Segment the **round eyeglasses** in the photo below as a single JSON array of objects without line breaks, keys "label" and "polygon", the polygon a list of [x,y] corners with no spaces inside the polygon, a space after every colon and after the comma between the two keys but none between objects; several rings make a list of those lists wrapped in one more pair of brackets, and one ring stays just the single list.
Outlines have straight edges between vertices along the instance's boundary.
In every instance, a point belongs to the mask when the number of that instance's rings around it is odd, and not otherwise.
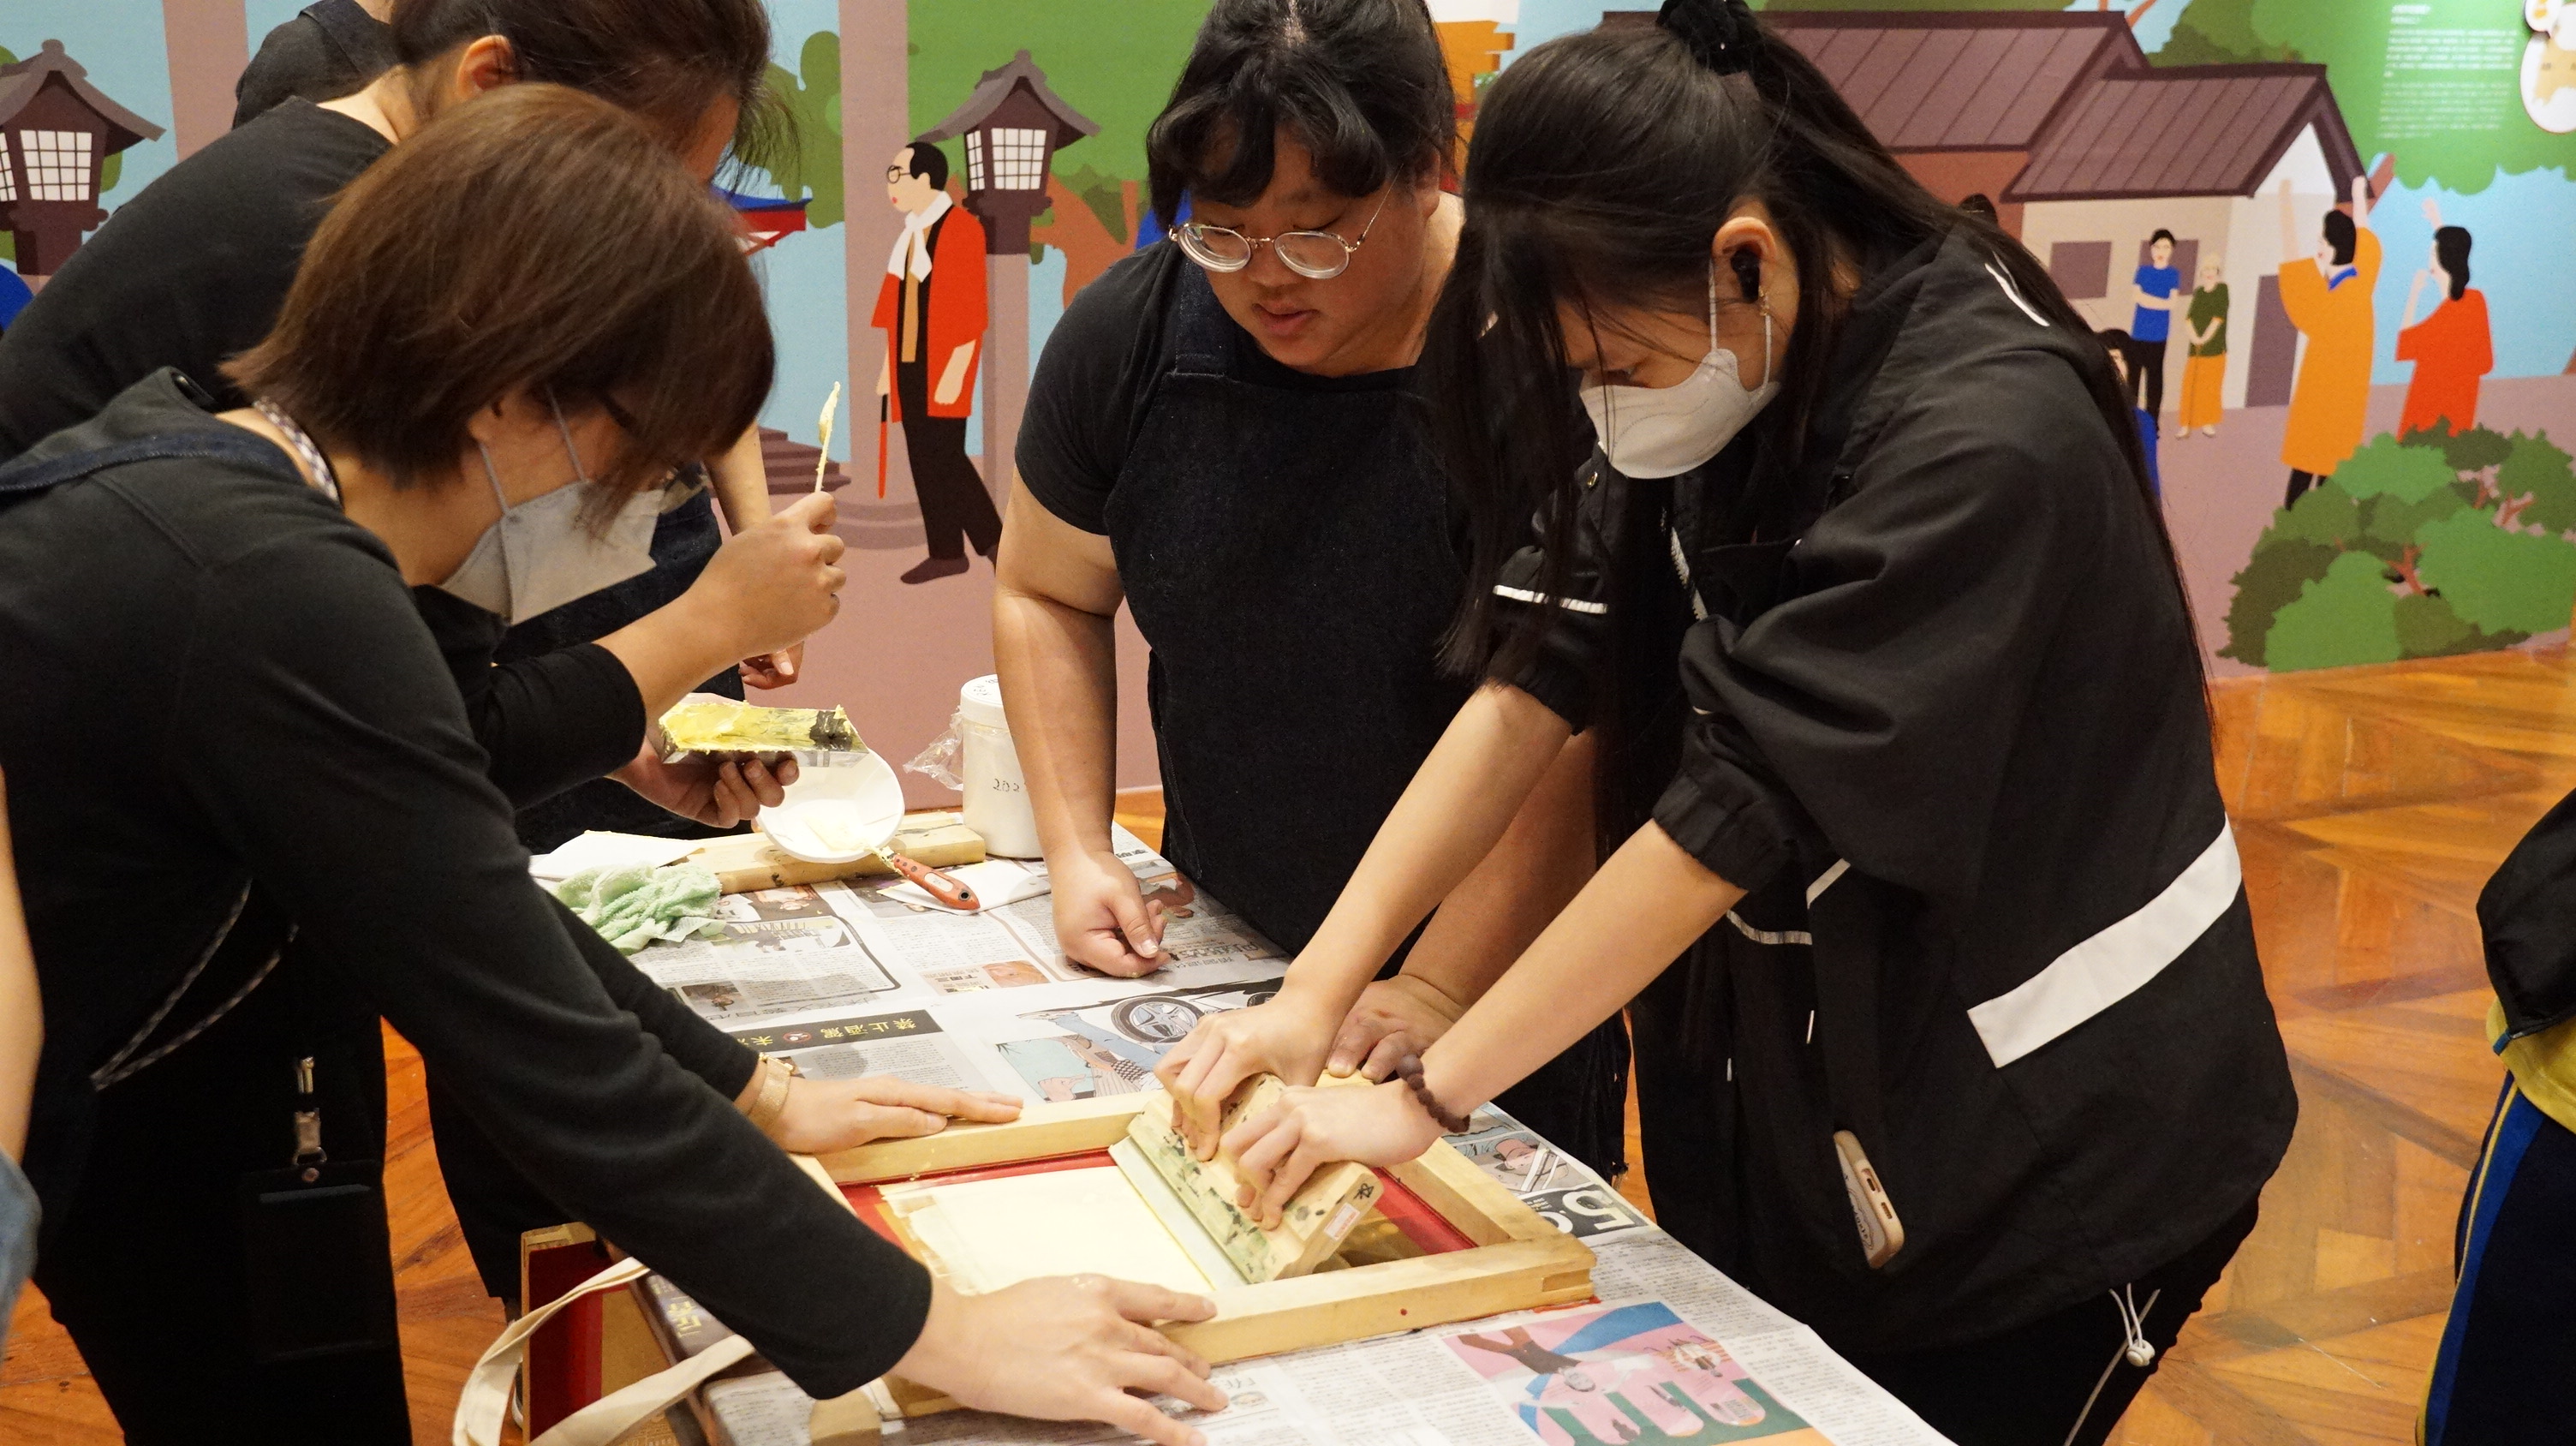
[{"label": "round eyeglasses", "polygon": [[1346,241],[1336,234],[1326,231],[1291,231],[1272,237],[1253,238],[1231,229],[1193,221],[1172,228],[1169,235],[1193,261],[1212,272],[1231,273],[1245,269],[1258,246],[1270,245],[1282,264],[1295,273],[1311,279],[1330,279],[1343,273],[1387,204],[1383,198],[1356,240]]}]

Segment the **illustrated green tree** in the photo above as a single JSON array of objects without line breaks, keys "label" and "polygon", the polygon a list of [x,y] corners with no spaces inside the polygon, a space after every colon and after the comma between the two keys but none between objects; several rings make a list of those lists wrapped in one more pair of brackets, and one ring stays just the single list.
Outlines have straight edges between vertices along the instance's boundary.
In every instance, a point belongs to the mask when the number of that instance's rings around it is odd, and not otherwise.
[{"label": "illustrated green tree", "polygon": [[2300,538],[2280,538],[2267,533],[2242,570],[2231,579],[2234,591],[2225,623],[2229,638],[2218,654],[2257,667],[2269,666],[2266,641],[2275,620],[2283,608],[2298,598],[2306,585],[2324,577],[2340,553],[2336,547]]},{"label": "illustrated green tree", "polygon": [[2462,620],[2485,631],[2530,634],[2566,627],[2576,603],[2576,546],[2562,537],[2504,530],[2483,512],[2465,510],[2427,524],[2420,535],[2419,573]]},{"label": "illustrated green tree", "polygon": [[2283,671],[2397,661],[2403,654],[2395,617],[2399,598],[2385,579],[2383,562],[2367,552],[2347,552],[2335,557],[2324,576],[2303,586],[2297,598],[2280,609],[2269,630],[2264,649],[2269,668]]},{"label": "illustrated green tree", "polygon": [[2446,417],[2432,427],[2409,433],[2402,439],[2406,445],[2439,447],[2455,473],[2470,474],[2500,464],[2510,452],[2511,442],[2503,435],[2483,426],[2476,426],[2454,433]]},{"label": "illustrated green tree", "polygon": [[2501,434],[2482,426],[2474,426],[2445,440],[2444,447],[2446,458],[2455,469],[2465,474],[2501,464],[2511,452],[2511,442]]},{"label": "illustrated green tree", "polygon": [[1123,242],[1131,242],[1123,204],[1122,185],[1118,178],[1087,163],[1062,176],[1063,181],[1084,203],[1111,236]]},{"label": "illustrated green tree", "polygon": [[2569,454],[2549,441],[2545,434],[2527,435],[2516,431],[2497,470],[2496,487],[2505,500],[2508,520],[2519,525],[2537,524],[2553,534],[2576,529],[2576,471]]},{"label": "illustrated green tree", "polygon": [[2176,22],[2164,46],[2152,58],[2158,65],[2199,65],[2231,63],[2297,61],[2303,58],[2289,44],[2267,44],[2253,32],[2252,15],[2256,0],[2192,0]]},{"label": "illustrated green tree", "polygon": [[839,225],[845,218],[840,121],[841,54],[838,34],[820,30],[808,38],[800,52],[797,74],[774,63],[767,70],[768,87],[778,104],[786,134],[774,138],[754,160],[768,171],[787,198],[808,200],[807,225],[818,228]]},{"label": "illustrated green tree", "polygon": [[2483,632],[2460,619],[2443,598],[2426,594],[2398,595],[2391,613],[2401,656],[2407,658],[2431,657],[2492,650],[2521,640],[2520,635],[2506,635],[2500,639]]},{"label": "illustrated green tree", "polygon": [[[2545,437],[2472,429],[2458,435],[2420,431],[2401,443],[2383,434],[2274,519],[2235,578],[2222,656],[2279,671],[2493,650],[2566,625],[2576,601],[2576,543],[2561,535],[2576,529],[2576,463]],[[2461,477],[2491,468],[2497,481],[2492,488]]]},{"label": "illustrated green tree", "polygon": [[2406,444],[2383,433],[2361,448],[2332,474],[2332,483],[2357,501],[2391,496],[2405,503],[2419,503],[2450,488],[2458,476],[2441,449]]}]

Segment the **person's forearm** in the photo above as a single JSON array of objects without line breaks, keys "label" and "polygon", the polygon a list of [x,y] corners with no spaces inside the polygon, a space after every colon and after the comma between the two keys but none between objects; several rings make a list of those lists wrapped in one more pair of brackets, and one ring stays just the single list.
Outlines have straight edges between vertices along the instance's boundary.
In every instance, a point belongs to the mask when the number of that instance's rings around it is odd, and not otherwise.
[{"label": "person's forearm", "polygon": [[767,522],[773,514],[757,425],[753,426],[725,454],[708,462],[712,490],[731,532],[739,534]]},{"label": "person's forearm", "polygon": [[1502,838],[1466,878],[1446,896],[1405,960],[1404,973],[1424,981],[1461,1006],[1479,999],[1593,876],[1596,858],[1592,788],[1596,749],[1591,734],[1571,738],[1521,805]]},{"label": "person's forearm", "polygon": [[555,916],[578,953],[618,1007],[632,1015],[674,1061],[729,1099],[740,1095],[754,1078],[757,1054],[683,1004],[670,991],[654,983],[628,959],[558,902]]},{"label": "person's forearm", "polygon": [[994,605],[994,649],[1013,741],[1046,857],[1052,859],[1109,848],[1113,804],[1117,694],[1113,619],[1005,585],[997,589]]},{"label": "person's forearm", "polygon": [[1425,1083],[1446,1108],[1462,1112],[1519,1081],[1625,1005],[1733,906],[1745,892],[1712,873],[1650,821],[1621,848],[1517,963],[1423,1057]]},{"label": "person's forearm", "polygon": [[598,641],[627,667],[644,702],[647,720],[656,720],[705,680],[729,669],[744,654],[731,630],[705,615],[706,610],[688,593]]},{"label": "person's forearm", "polygon": [[1536,784],[1563,751],[1571,731],[1565,721],[1530,694],[1506,685],[1489,684],[1476,692],[1454,718],[1389,815],[1321,927],[1286,974],[1281,993],[1309,1001],[1334,1018],[1342,1016],[1397,945],[1491,853]]},{"label": "person's forearm", "polygon": [[14,1160],[23,1154],[34,1080],[42,1044],[43,1028],[41,1000],[33,956],[25,928],[7,830],[5,791],[0,791],[0,1148]]}]

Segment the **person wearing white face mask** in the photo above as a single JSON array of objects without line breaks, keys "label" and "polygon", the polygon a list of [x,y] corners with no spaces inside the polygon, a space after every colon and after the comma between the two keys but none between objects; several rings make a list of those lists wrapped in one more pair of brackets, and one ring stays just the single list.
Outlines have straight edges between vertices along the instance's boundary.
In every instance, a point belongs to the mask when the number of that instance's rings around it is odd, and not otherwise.
[{"label": "person wearing white face mask", "polygon": [[[674,468],[747,428],[771,384],[773,342],[733,219],[640,123],[598,98],[529,83],[460,103],[355,181],[318,230],[272,332],[228,367],[255,407],[217,410],[170,368],[129,387],[90,422],[50,435],[0,475],[0,759],[42,1001],[43,1039],[24,1165],[43,1208],[35,1279],[133,1442],[409,1442],[379,1162],[384,1076],[360,1041],[396,1027],[468,1119],[543,1198],[670,1276],[818,1399],[846,1393],[893,1369],[979,1407],[1113,1421],[1174,1446],[1187,1434],[1129,1387],[1221,1408],[1203,1364],[1140,1326],[1209,1315],[1208,1302],[1094,1278],[959,1298],[818,1189],[784,1156],[1016,1114],[1015,1101],[943,1090],[886,1098],[864,1082],[790,1079],[677,1002],[537,886],[415,588],[451,587],[477,607],[522,614],[636,568],[635,523]],[[807,605],[779,609],[769,649],[826,621],[843,578],[826,498],[771,550],[763,574]],[[109,752],[115,767],[33,766]]]},{"label": "person wearing white face mask", "polygon": [[1157,1070],[1174,1095],[1210,1104],[1257,1070],[1308,1083],[1377,962],[1473,868],[1571,729],[1600,735],[1602,869],[1477,1003],[1375,1089],[1304,1089],[1224,1136],[1270,1215],[1323,1162],[1407,1160],[1578,1033],[1624,1008],[1634,1035],[1645,1168],[1662,1226],[1831,1344],[1949,1438],[1986,1446],[2099,1446],[2254,1223],[2257,1193],[2285,1153],[2296,1109],[2215,780],[2190,615],[2123,394],[2088,326],[2023,247],[1915,182],[1802,53],[1735,0],[1669,0],[1655,28],[1592,31],[1535,47],[1485,91],[1464,178],[1465,227],[1424,351],[1434,423],[1475,547],[1448,661],[1486,683],[1440,740],[1271,1003],[1204,1020]]}]

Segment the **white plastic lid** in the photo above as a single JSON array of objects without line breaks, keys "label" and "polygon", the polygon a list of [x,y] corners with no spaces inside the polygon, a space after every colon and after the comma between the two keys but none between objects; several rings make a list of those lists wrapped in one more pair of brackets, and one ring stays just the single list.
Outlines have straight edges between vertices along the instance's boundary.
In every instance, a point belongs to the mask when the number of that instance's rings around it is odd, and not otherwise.
[{"label": "white plastic lid", "polygon": [[1007,723],[998,675],[986,675],[969,681],[961,688],[958,712],[964,721],[1005,730]]}]

